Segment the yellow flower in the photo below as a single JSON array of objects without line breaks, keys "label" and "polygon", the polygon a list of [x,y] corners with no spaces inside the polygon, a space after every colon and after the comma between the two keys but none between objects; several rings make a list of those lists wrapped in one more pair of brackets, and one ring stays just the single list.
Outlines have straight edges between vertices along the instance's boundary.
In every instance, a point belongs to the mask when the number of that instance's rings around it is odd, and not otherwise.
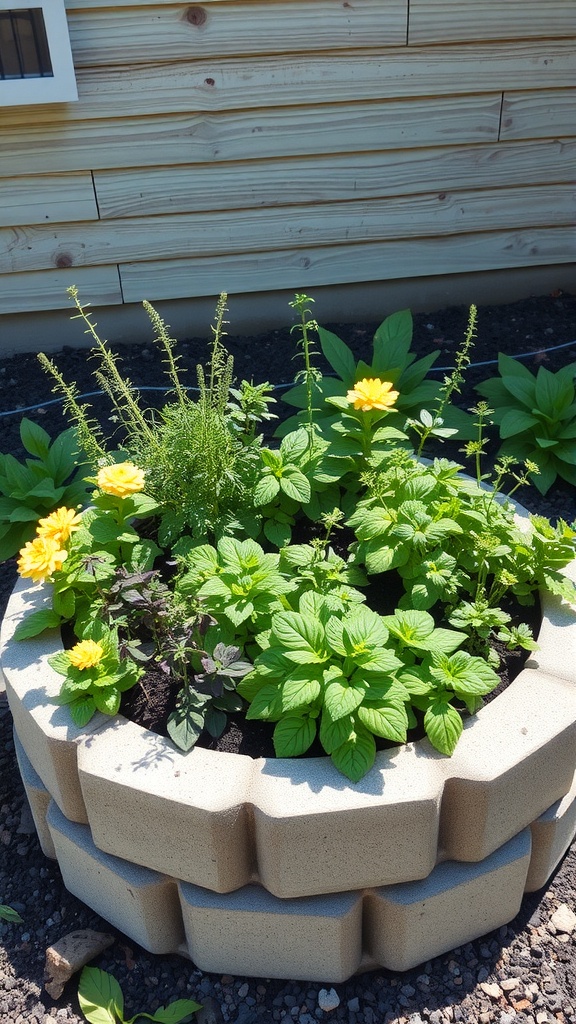
[{"label": "yellow flower", "polygon": [[126,462],[103,467],[98,473],[97,478],[98,487],[107,494],[122,497],[142,491],[144,487],[144,472],[130,462]]},{"label": "yellow flower", "polygon": [[71,664],[81,670],[95,667],[101,660],[104,654],[104,650],[101,644],[90,639],[79,641],[68,652],[68,656]]},{"label": "yellow flower", "polygon": [[59,508],[46,517],[39,520],[37,528],[37,534],[42,537],[52,539],[59,544],[64,543],[75,530],[79,529],[81,522],[81,515],[77,514],[74,509],[70,509],[64,506]]},{"label": "yellow flower", "polygon": [[356,383],[354,389],[348,391],[346,396],[349,403],[354,404],[354,409],[366,412],[373,409],[384,410],[394,405],[399,395],[398,391],[392,390],[392,382],[383,382],[378,378],[364,378]]},{"label": "yellow flower", "polygon": [[22,577],[30,578],[37,583],[41,583],[48,577],[61,568],[63,562],[67,556],[67,552],[60,548],[58,541],[50,537],[37,536],[20,550],[20,556],[17,563],[19,573]]}]

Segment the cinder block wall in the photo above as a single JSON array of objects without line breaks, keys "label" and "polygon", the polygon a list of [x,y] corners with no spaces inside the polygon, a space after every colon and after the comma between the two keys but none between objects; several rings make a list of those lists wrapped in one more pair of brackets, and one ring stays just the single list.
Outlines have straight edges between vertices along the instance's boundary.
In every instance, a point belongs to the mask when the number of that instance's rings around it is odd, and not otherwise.
[{"label": "cinder block wall", "polygon": [[78,103],[3,109],[0,119],[0,313],[22,313],[67,307],[66,287],[76,283],[84,301],[104,306],[232,293],[294,289],[567,264],[576,260],[574,169],[576,165],[576,5],[573,0],[287,0],[206,0],[196,5],[153,0],[65,0],[80,97]]}]

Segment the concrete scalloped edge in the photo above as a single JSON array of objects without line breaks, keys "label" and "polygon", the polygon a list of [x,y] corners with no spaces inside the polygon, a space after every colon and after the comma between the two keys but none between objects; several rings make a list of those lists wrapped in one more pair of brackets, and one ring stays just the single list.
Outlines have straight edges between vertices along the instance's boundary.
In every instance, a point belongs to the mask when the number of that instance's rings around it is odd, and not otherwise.
[{"label": "concrete scalloped edge", "polygon": [[[83,731],[72,725],[66,710],[51,703],[62,682],[46,661],[62,644],[56,632],[16,644],[11,635],[24,614],[49,602],[49,590],[19,581],[10,600],[0,634],[0,659],[13,718],[20,768],[44,853],[57,858],[66,886],[114,926],[154,953],[181,952],[205,971],[339,983],[356,972],[381,966],[399,972],[507,923],[517,914],[523,893],[543,887],[576,833],[576,609],[546,592],[541,595],[543,616],[538,649],[509,689],[468,721],[453,758],[441,756],[424,740],[378,754],[374,769],[356,786],[337,773],[329,759],[258,759],[199,749],[183,756],[171,743],[120,717],[96,716]],[[576,581],[576,559],[565,572]]]}]

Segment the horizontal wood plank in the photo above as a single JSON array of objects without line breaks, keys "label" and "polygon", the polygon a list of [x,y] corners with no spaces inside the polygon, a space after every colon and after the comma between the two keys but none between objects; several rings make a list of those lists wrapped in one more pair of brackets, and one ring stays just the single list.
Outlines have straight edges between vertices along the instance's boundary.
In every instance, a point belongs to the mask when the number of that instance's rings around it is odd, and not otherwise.
[{"label": "horizontal wood plank", "polygon": [[500,137],[504,140],[549,138],[559,136],[576,136],[576,107],[574,89],[550,91],[542,93],[526,91],[504,95]]},{"label": "horizontal wood plank", "polygon": [[31,223],[85,221],[99,219],[91,173],[87,171],[83,173],[56,175],[23,175],[16,178],[0,179],[0,226],[6,226]]},{"label": "horizontal wood plank", "polygon": [[464,0],[410,0],[409,27],[408,43],[413,44],[507,39],[567,37],[576,35],[576,6],[572,0],[475,0],[471,3]]},{"label": "horizontal wood plank", "polygon": [[197,163],[217,163],[235,160],[380,150],[496,141],[499,129],[501,94],[479,94],[471,96],[453,96],[364,104],[332,105],[218,114],[177,115],[152,118],[125,118],[106,121],[69,122],[63,121],[48,125],[30,123],[25,127],[2,130],[2,157],[0,161],[0,177],[29,173],[31,159],[47,173],[76,170]]},{"label": "horizontal wood plank", "polygon": [[336,245],[345,240],[350,243],[487,231],[503,228],[518,228],[573,224],[576,219],[576,187],[560,185],[466,192],[440,193],[380,200],[322,204],[307,206],[203,213],[154,218],[138,218],[67,225],[36,226],[0,229],[0,272],[7,273],[47,269],[57,266],[79,266],[105,264],[113,260],[120,262],[172,259],[196,255],[208,256],[308,246]]},{"label": "horizontal wood plank", "polygon": [[278,289],[303,290],[324,285],[409,278],[443,274],[558,264],[576,260],[576,233],[572,228],[562,227],[553,229],[501,232],[421,239],[404,239],[393,242],[289,250],[205,259],[195,258],[120,265],[120,274],[126,302],[202,296],[216,296],[223,290],[235,294]]},{"label": "horizontal wood plank", "polygon": [[547,141],[467,147],[447,147],[327,156],[310,159],[291,159],[222,164],[216,168],[199,165],[176,167],[143,168],[95,172],[94,179],[100,214],[103,219],[294,205],[313,203],[378,198],[436,191],[560,183],[571,183],[576,162],[576,139],[568,141]]},{"label": "horizontal wood plank", "polygon": [[[130,115],[251,109],[311,104],[340,103],[524,89],[528,80],[532,90],[570,88],[576,79],[576,40],[544,43],[526,43],[399,50],[389,49],[351,54],[311,55],[303,57],[255,58],[249,60],[209,60],[163,63],[142,66],[125,64],[121,67],[80,69],[77,74],[79,101],[67,107],[67,121],[123,117],[128,110]],[[3,125],[30,126],[31,108],[15,107],[3,112]],[[37,105],[31,112],[35,124],[49,124],[55,120],[53,107]]]},{"label": "horizontal wood plank", "polygon": [[34,312],[38,310],[61,309],[69,306],[69,300],[66,294],[66,289],[73,285],[77,285],[83,296],[83,301],[101,305],[119,305],[123,301],[117,265],[105,266],[56,269],[6,275],[0,274],[0,314],[27,312]]},{"label": "horizontal wood plank", "polygon": [[369,46],[405,46],[407,30],[407,0],[356,0],[352,3],[344,3],[340,0],[285,0],[246,2],[205,5],[179,4],[130,8],[119,3],[115,9],[69,11],[69,28],[75,66],[149,63],[164,60],[177,61],[184,58],[215,57],[269,53],[307,53],[311,51],[347,49]]}]

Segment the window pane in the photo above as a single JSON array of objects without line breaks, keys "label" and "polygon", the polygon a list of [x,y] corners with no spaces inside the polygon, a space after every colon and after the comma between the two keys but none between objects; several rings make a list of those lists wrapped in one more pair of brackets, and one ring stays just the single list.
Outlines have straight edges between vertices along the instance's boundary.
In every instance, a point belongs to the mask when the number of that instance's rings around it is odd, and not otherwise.
[{"label": "window pane", "polygon": [[5,80],[44,77],[53,75],[42,9],[24,8],[0,12],[0,78]]}]

